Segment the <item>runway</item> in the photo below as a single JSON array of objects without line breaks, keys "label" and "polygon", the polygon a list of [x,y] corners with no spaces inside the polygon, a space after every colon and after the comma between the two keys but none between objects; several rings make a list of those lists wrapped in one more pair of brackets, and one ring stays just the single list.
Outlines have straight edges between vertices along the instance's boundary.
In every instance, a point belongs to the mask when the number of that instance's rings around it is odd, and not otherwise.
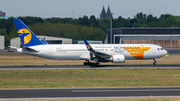
[{"label": "runway", "polygon": [[0,70],[34,70],[49,69],[53,69],[51,70],[56,69],[110,69],[125,68],[165,68],[169,69],[176,68],[180,68],[180,64],[174,64],[172,65],[100,65],[99,67],[95,67],[80,65],[34,65],[18,66],[0,66]]},{"label": "runway", "polygon": [[[166,97],[173,98],[180,98],[180,87],[156,87],[154,88],[84,88],[56,89],[16,89],[0,90],[0,101],[2,100],[4,101],[5,100],[9,101],[15,98],[16,100],[14,101],[25,100],[38,100],[36,99],[43,100],[52,99],[56,100],[61,99],[65,100],[82,99],[86,100],[87,99],[115,99],[130,99],[128,98],[133,99],[139,98],[137,99],[145,98],[149,98],[152,94],[153,98],[168,98]],[[180,64],[176,64],[178,65],[130,65],[102,65],[98,67],[94,67],[79,65],[56,65],[34,66],[30,65],[32,66],[26,65],[28,66],[0,66],[0,70],[40,70],[47,69],[51,70],[52,69],[110,69],[125,68],[165,68],[169,69],[174,68],[180,68]]]},{"label": "runway", "polygon": [[155,97],[160,96],[164,96],[179,97],[180,95],[180,87],[170,87],[166,88],[160,87],[161,88],[157,87],[158,88],[85,88],[81,89],[77,88],[71,89],[25,89],[7,90],[0,90],[0,99],[5,98],[65,98],[82,97],[112,97],[110,98],[117,97],[147,97],[151,96]]}]

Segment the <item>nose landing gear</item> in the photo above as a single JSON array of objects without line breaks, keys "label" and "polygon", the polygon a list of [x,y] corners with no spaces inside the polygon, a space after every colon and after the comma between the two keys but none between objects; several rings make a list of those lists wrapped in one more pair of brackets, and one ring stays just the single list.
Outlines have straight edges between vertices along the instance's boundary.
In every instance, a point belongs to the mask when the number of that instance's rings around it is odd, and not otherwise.
[{"label": "nose landing gear", "polygon": [[153,59],[154,61],[153,65],[157,65],[157,63],[156,63],[158,59]]}]

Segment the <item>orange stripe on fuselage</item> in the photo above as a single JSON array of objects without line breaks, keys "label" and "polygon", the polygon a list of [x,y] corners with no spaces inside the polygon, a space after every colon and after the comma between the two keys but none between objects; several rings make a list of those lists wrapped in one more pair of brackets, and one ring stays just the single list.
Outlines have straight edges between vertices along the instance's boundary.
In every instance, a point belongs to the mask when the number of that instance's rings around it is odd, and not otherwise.
[{"label": "orange stripe on fuselage", "polygon": [[141,47],[123,47],[126,51],[132,55],[135,59],[143,59],[144,55],[144,52],[149,50],[150,49],[152,48],[150,47],[144,47],[144,45],[141,45]]}]

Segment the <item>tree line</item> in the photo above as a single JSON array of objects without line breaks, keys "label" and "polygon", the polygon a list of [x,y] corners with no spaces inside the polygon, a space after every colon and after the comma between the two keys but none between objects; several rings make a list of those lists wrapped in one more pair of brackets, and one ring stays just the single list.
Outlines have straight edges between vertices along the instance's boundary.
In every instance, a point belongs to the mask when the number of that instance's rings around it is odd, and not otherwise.
[{"label": "tree line", "polygon": [[[110,25],[109,19],[102,19],[96,18],[93,14],[89,17],[84,15],[83,17],[79,17],[78,19],[66,18],[49,18],[43,19],[39,17],[29,17],[31,16],[24,17],[18,17],[18,19],[20,19],[37,35],[43,35],[61,37],[67,38],[71,38],[74,40],[81,40],[85,39],[90,40],[99,40],[104,41],[106,33],[107,33],[107,29],[109,29]],[[117,18],[113,18],[112,22],[113,24],[113,28],[136,27],[180,27],[180,16],[176,16],[169,14],[162,14],[159,18],[150,14],[148,15],[144,14],[141,12],[136,14],[133,18],[124,18],[120,16]],[[8,46],[10,42],[10,38],[17,37],[18,35],[16,31],[15,26],[13,22],[13,18],[11,17],[8,19],[0,19],[0,35],[4,35],[5,37],[5,45]]]}]

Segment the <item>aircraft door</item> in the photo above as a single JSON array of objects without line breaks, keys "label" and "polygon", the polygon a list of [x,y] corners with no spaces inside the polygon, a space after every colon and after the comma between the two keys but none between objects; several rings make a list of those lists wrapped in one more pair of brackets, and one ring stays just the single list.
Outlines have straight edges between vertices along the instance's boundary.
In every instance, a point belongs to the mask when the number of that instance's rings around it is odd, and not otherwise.
[{"label": "aircraft door", "polygon": [[152,47],[152,53],[155,54],[156,52],[156,47]]},{"label": "aircraft door", "polygon": [[49,54],[53,54],[53,48],[51,46],[49,49]]}]

